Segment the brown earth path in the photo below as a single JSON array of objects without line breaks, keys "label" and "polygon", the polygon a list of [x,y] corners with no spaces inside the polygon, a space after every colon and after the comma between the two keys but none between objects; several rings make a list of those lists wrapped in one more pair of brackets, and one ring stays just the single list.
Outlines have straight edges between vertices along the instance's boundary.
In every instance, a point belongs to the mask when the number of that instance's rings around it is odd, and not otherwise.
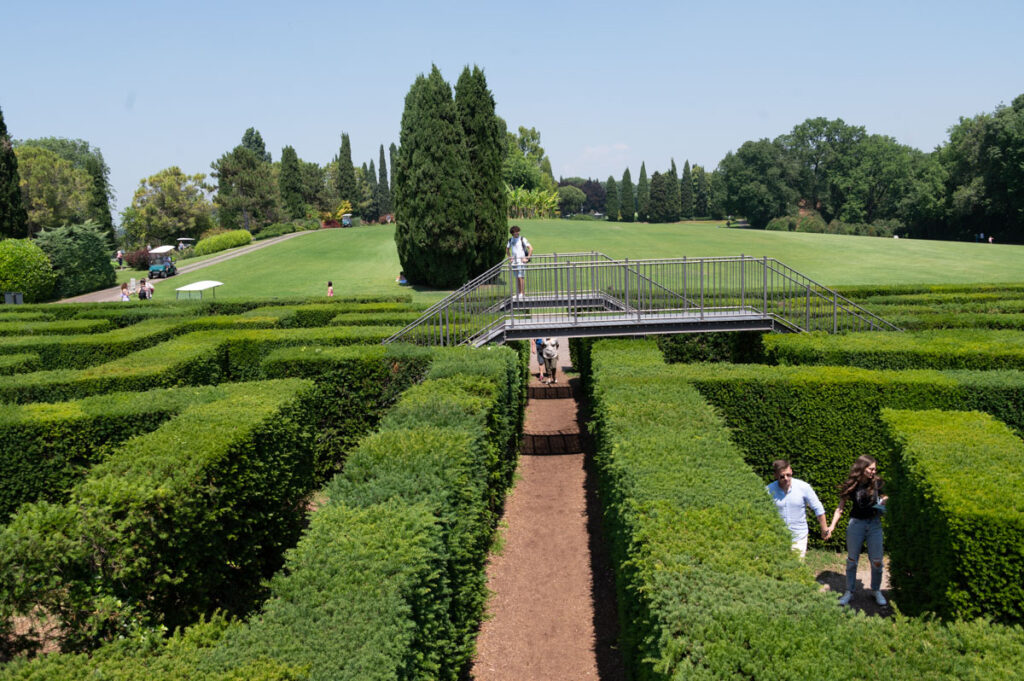
[{"label": "brown earth path", "polygon": [[476,681],[541,681],[588,680],[617,681],[625,677],[617,646],[617,619],[613,579],[600,533],[600,511],[586,451],[586,436],[579,419],[578,378],[565,381],[564,369],[570,366],[567,339],[560,339],[558,384],[550,387],[540,384],[535,354],[531,359],[530,399],[526,411],[523,446],[515,486],[506,502],[500,529],[502,545],[488,560],[488,586],[492,593],[478,640],[477,653],[471,672]]},{"label": "brown earth path", "polygon": [[[197,263],[183,265],[178,270],[178,274],[184,274],[246,254],[285,240],[311,233],[310,231],[301,231],[267,239],[223,253]],[[120,301],[120,286],[118,286],[57,301],[59,303],[116,302]],[[154,279],[152,282],[156,291],[165,288],[171,288],[170,292],[165,292],[161,297],[169,298],[176,286],[166,287],[161,286],[160,283],[174,284],[177,279],[171,278],[166,280]]]}]

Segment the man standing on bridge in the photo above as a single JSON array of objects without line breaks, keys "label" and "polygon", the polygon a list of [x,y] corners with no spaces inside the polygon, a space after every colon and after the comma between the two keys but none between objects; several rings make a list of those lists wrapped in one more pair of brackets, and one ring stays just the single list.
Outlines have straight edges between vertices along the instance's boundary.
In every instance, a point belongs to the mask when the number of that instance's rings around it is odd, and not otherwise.
[{"label": "man standing on bridge", "polygon": [[517,298],[523,298],[525,289],[525,263],[529,261],[533,251],[533,247],[526,238],[520,236],[520,227],[514,224],[510,229],[511,236],[506,245],[506,256],[510,258],[514,274],[517,281]]},{"label": "man standing on bridge", "polygon": [[780,459],[773,462],[773,470],[777,480],[766,487],[782,518],[791,532],[792,540],[792,549],[799,552],[802,559],[806,554],[809,530],[806,515],[806,508],[810,508],[815,515],[819,523],[823,539],[828,540],[831,534],[825,521],[825,512],[824,507],[809,484],[801,480],[793,478],[793,471],[788,461]]}]

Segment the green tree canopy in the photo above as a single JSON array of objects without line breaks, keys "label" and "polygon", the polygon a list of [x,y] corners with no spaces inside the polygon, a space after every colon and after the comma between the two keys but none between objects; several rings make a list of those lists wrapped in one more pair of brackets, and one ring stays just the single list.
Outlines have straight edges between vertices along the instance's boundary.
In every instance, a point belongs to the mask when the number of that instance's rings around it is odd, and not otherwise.
[{"label": "green tree canopy", "polygon": [[271,165],[259,157],[250,149],[240,145],[211,164],[213,171],[211,175],[219,181],[214,203],[218,210],[218,219],[221,226],[230,229],[246,229],[253,233],[280,219],[278,191]]},{"label": "green tree canopy", "polygon": [[26,303],[44,302],[51,299],[56,277],[49,259],[39,246],[30,239],[5,239],[0,242],[0,291],[22,293]]},{"label": "green tree canopy", "polygon": [[350,137],[346,132],[341,134],[341,144],[338,155],[335,160],[337,165],[335,177],[335,181],[338,197],[341,201],[348,200],[355,207],[359,202],[360,198],[356,183],[355,170],[352,160]]},{"label": "green tree canopy", "polygon": [[205,182],[206,176],[202,174],[186,175],[175,165],[142,180],[133,197],[131,205],[123,214],[122,225],[128,243],[134,246],[169,244],[179,237],[199,238],[201,234],[212,226],[213,205],[209,198],[213,188]]},{"label": "green tree canopy", "polygon": [[606,195],[605,200],[605,208],[606,216],[609,221],[618,221],[620,210],[619,191],[619,187],[613,176],[609,176],[605,184]]},{"label": "green tree canopy", "polygon": [[4,120],[2,110],[0,110],[0,238],[7,237],[20,237],[28,234],[28,218],[23,199],[18,168],[18,160]]},{"label": "green tree canopy", "polygon": [[540,143],[540,133],[536,129],[519,126],[518,133],[506,132],[506,155],[503,168],[503,175],[505,183],[513,187],[523,187],[529,190],[540,188],[546,190],[554,190],[557,186],[552,174],[551,163]]},{"label": "green tree canopy", "polygon": [[15,152],[18,158],[18,165],[23,201],[27,211],[27,236],[33,235],[42,229],[51,228],[70,223],[79,223],[86,220],[90,209],[93,186],[92,179],[86,170],[77,168],[54,152],[44,148],[26,144],[17,146]]},{"label": "green tree canopy", "polygon": [[266,151],[264,140],[259,132],[254,127],[250,127],[244,133],[241,141],[242,146],[250,150],[261,160],[268,163],[272,162],[271,154]]},{"label": "green tree canopy", "polygon": [[683,172],[680,182],[680,214],[684,219],[691,218],[695,215],[695,198],[694,183],[689,162],[685,160]]},{"label": "green tree canopy", "polygon": [[42,231],[35,239],[36,244],[45,252],[51,263],[56,277],[54,293],[57,298],[65,298],[110,287],[116,285],[116,273],[111,263],[111,245],[103,228],[94,222],[88,221],[82,224],[67,225]]},{"label": "green tree canopy", "polygon": [[504,121],[496,115],[494,98],[488,87],[483,71],[475,65],[471,70],[467,65],[458,79],[455,89],[455,105],[468,152],[470,187],[473,197],[472,209],[475,223],[474,259],[470,273],[470,277],[481,273],[502,260],[506,239],[508,206],[503,171],[503,163],[506,150],[506,131]]},{"label": "green tree canopy", "polygon": [[638,180],[637,189],[637,220],[644,222],[649,221],[650,207],[650,186],[645,165],[646,164],[642,163]]},{"label": "green tree canopy", "polygon": [[306,203],[304,198],[302,169],[299,158],[292,146],[286,146],[282,149],[279,178],[279,190],[282,206],[286,217],[290,219],[297,219],[303,217],[306,211]]},{"label": "green tree canopy", "polygon": [[558,195],[559,209],[563,217],[581,212],[583,205],[586,200],[586,196],[582,190],[575,186],[571,185],[565,185],[558,187]]},{"label": "green tree canopy", "polygon": [[379,153],[377,193],[378,191],[377,201],[380,211],[380,215],[393,214],[394,210],[391,195],[388,172],[388,167],[386,163],[384,148],[381,143]]},{"label": "green tree canopy", "polygon": [[725,208],[729,213],[745,216],[753,227],[763,229],[772,218],[786,214],[796,207],[797,193],[792,187],[792,166],[784,157],[785,151],[782,144],[763,139],[756,142],[745,142],[736,153],[729,152],[719,165],[726,193]]},{"label": "green tree canopy", "polygon": [[400,131],[400,143],[393,187],[396,221],[395,240],[402,269],[410,282],[445,288],[455,287],[467,281],[475,260],[476,237],[468,151],[450,86],[443,78],[438,68],[434,65],[429,76],[418,76],[406,96]]},{"label": "green tree canopy", "polygon": [[635,200],[634,189],[628,167],[624,171],[620,187],[620,213],[622,221],[627,222],[633,222],[635,213]]}]

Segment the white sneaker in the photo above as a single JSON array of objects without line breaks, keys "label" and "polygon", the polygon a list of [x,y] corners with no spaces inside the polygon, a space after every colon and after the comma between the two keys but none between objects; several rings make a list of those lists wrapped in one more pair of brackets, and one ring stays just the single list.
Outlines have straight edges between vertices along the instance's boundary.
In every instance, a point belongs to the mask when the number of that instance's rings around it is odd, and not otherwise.
[{"label": "white sneaker", "polygon": [[879,606],[887,606],[887,600],[880,590],[874,592],[874,598],[876,602]]},{"label": "white sneaker", "polygon": [[852,599],[852,592],[846,591],[840,598],[837,603],[841,606],[845,606],[849,605],[849,604]]}]

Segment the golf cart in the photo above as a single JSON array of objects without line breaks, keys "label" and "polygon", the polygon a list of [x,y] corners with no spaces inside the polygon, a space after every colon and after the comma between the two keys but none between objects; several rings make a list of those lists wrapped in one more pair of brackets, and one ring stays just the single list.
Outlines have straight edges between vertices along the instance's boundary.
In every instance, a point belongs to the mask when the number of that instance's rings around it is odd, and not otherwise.
[{"label": "golf cart", "polygon": [[174,251],[176,247],[167,245],[154,248],[149,251],[149,278],[164,278],[174,275],[177,271],[175,266],[171,259],[171,255]]}]

